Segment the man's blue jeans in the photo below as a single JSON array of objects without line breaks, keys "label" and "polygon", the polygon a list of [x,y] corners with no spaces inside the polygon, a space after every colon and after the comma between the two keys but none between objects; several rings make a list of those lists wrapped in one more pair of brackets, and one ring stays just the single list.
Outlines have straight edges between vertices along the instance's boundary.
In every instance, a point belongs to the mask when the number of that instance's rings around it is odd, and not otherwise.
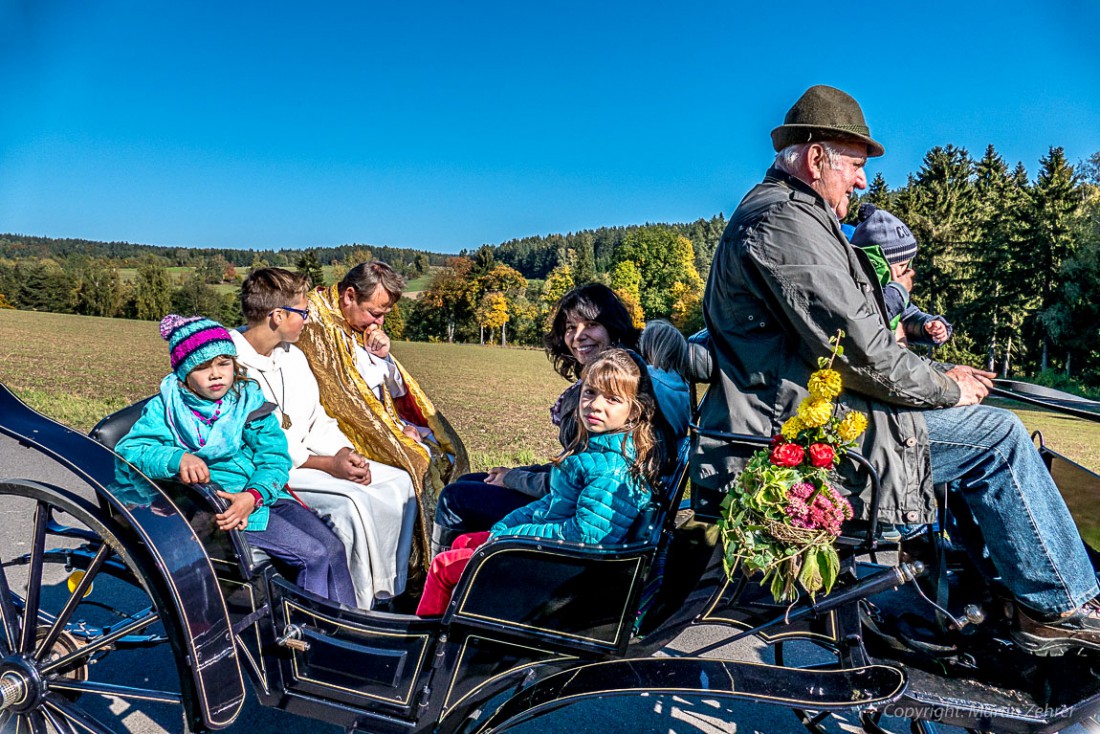
[{"label": "man's blue jeans", "polygon": [[961,495],[980,528],[992,563],[1005,586],[1026,606],[1043,614],[1056,614],[1074,610],[1100,593],[1093,569],[1071,515],[1024,426],[1014,414],[1006,410],[979,405],[924,412],[929,438],[933,480],[936,484],[950,483]]}]

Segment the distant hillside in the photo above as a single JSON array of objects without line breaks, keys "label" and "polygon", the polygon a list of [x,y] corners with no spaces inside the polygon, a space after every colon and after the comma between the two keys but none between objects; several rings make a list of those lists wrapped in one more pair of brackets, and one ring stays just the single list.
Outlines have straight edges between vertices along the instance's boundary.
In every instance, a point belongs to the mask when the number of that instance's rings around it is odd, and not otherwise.
[{"label": "distant hillside", "polygon": [[404,263],[414,262],[418,255],[427,256],[431,265],[444,265],[450,255],[429,252],[417,249],[351,244],[333,247],[266,249],[200,248],[156,246],[123,242],[102,242],[80,239],[60,239],[12,234],[0,234],[0,257],[14,260],[35,259],[63,260],[73,256],[84,256],[118,261],[120,267],[135,267],[143,257],[154,256],[173,267],[196,267],[213,258],[220,257],[233,266],[248,266],[258,259],[274,265],[292,265],[308,250],[323,264],[344,260],[354,251],[369,251],[373,257],[389,262]]}]

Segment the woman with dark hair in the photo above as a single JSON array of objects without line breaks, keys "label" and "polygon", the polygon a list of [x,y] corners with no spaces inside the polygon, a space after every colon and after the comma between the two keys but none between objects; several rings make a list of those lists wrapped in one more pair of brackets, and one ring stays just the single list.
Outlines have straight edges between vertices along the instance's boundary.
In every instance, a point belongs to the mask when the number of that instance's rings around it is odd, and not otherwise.
[{"label": "woman with dark hair", "polygon": [[[557,303],[549,332],[544,338],[545,349],[557,372],[572,383],[551,407],[551,419],[559,428],[559,440],[563,447],[570,446],[577,433],[575,415],[580,393],[579,377],[585,365],[611,346],[637,350],[641,331],[633,325],[629,312],[610,288],[597,282],[572,289]],[[447,548],[459,534],[486,530],[510,512],[548,493],[551,463],[511,468],[497,466],[485,473],[467,474],[443,489],[438,499],[432,541],[432,555]],[[688,401],[686,384],[676,375],[651,368],[651,376],[660,401],[671,436],[686,432]]]}]

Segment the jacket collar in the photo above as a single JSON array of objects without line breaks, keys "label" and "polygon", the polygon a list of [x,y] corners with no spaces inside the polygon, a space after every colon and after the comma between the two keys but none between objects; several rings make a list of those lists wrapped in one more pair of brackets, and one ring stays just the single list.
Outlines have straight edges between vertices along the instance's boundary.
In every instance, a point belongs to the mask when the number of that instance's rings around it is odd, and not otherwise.
[{"label": "jacket collar", "polygon": [[774,166],[769,168],[765,176],[765,181],[783,184],[792,190],[792,198],[819,205],[831,213],[835,219],[835,213],[830,209],[821,195],[808,184],[800,179]]},{"label": "jacket collar", "polygon": [[629,458],[633,458],[635,454],[633,442],[628,432],[618,432],[616,433],[590,434],[588,440],[588,450],[613,451],[611,452],[620,453]]}]

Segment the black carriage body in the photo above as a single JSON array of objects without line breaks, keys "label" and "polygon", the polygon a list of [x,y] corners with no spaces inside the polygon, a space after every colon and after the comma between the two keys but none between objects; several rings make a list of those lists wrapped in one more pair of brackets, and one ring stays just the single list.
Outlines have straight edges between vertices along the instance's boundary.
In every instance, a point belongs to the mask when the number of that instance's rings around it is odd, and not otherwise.
[{"label": "black carriage body", "polygon": [[[120,491],[114,479],[116,456],[92,440],[31,412],[0,386],[0,486],[11,492],[55,498],[59,507],[73,502],[102,519],[116,546],[132,556],[169,627],[183,679],[182,696],[193,730],[231,726],[244,698],[242,672],[248,676],[260,703],[364,733],[498,731],[578,700],[650,692],[750,700],[806,711],[804,723],[831,711],[864,712],[866,731],[875,731],[879,714],[919,710],[918,719],[938,719],[977,729],[1029,732],[1052,731],[1098,708],[1097,686],[1085,676],[1062,696],[1027,696],[981,671],[937,673],[919,660],[901,659],[868,639],[859,600],[894,598],[909,606],[924,603],[890,590],[915,588],[905,570],[856,561],[857,552],[878,551],[874,535],[848,540],[840,586],[832,595],[792,608],[775,605],[757,584],[726,579],[713,519],[720,497],[695,493],[696,518],[677,526],[673,516],[685,484],[678,479],[635,541],[625,547],[597,548],[525,538],[501,538],[477,549],[445,615],[439,620],[342,607],[312,595],[286,580],[268,560],[254,558],[243,534],[211,531],[219,500],[206,488],[144,482],[136,495]],[[1059,484],[1070,486],[1094,513],[1100,478],[1044,448],[1044,453]],[[695,625],[716,625],[729,630],[722,642],[679,657],[649,657]],[[776,665],[723,660],[719,647],[744,635],[753,635],[775,648]],[[828,650],[837,661],[826,669],[802,670],[787,665],[786,645],[797,640]],[[1029,714],[1043,704],[1046,718]],[[763,440],[744,436],[751,448]]]}]

